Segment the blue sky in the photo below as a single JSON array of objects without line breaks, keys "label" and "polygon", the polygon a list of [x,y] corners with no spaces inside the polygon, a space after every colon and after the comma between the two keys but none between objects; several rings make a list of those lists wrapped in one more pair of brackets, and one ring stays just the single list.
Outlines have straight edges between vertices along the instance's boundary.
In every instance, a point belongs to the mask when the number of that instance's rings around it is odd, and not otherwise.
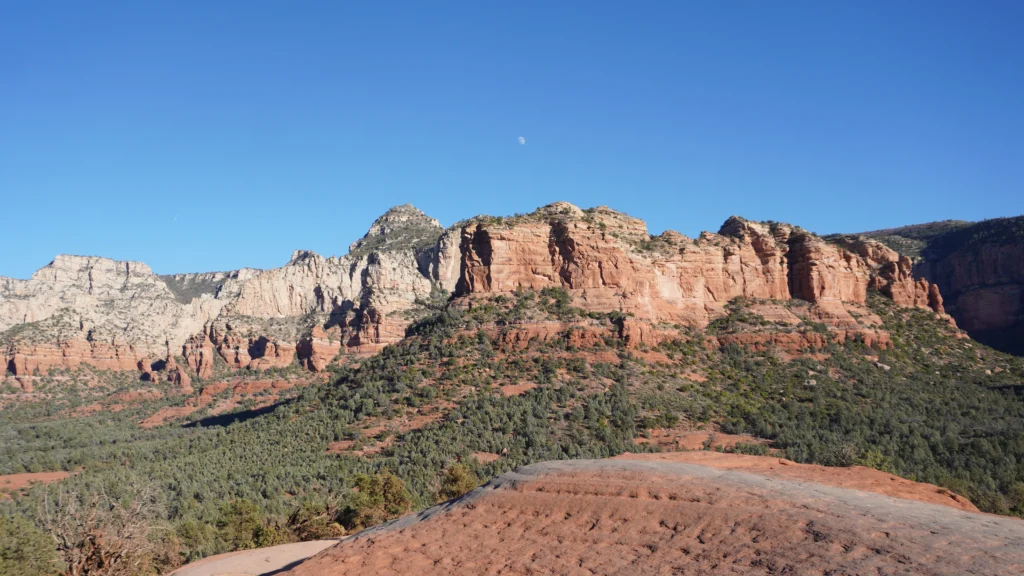
[{"label": "blue sky", "polygon": [[715,230],[729,214],[793,222],[820,233],[873,229],[948,218],[973,220],[1024,213],[1024,7],[1020,1],[722,2],[264,2],[39,2],[0,3],[0,268],[0,275],[26,277],[62,252],[146,261],[159,273],[279,266],[298,248],[340,255],[391,205],[411,202],[446,225],[477,213],[512,214],[562,199],[585,207],[606,204],[646,220],[653,232]]}]

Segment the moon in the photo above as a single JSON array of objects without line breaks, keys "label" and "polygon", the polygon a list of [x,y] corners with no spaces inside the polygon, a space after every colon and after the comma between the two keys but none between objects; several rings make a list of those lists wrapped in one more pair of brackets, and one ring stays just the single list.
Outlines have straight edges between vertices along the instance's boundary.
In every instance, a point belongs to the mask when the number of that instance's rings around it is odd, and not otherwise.
[{"label": "moon", "polygon": [[525,145],[526,141],[525,137],[521,136],[519,136],[518,139],[519,144],[521,145]]}]

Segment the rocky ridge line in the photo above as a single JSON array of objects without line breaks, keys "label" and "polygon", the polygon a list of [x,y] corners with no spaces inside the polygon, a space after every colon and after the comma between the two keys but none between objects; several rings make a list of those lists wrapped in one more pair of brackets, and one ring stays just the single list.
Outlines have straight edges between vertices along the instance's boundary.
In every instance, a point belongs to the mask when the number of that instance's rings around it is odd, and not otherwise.
[{"label": "rocky ridge line", "polygon": [[1024,354],[1024,216],[1009,218],[998,218],[979,222],[945,221],[863,233],[886,243],[914,258],[914,273],[939,287],[946,298],[948,310],[960,326],[975,338],[998,349],[1015,354]]},{"label": "rocky ridge line", "polygon": [[[630,318],[620,335],[638,344],[656,338],[658,325],[673,324],[702,328],[727,313],[726,304],[736,297],[809,303],[798,311],[803,319],[827,324],[840,338],[855,337],[885,345],[864,305],[869,287],[883,293],[901,306],[926,307],[943,314],[942,298],[935,286],[913,277],[911,261],[872,239],[856,238],[833,244],[791,225],[729,219],[716,234],[706,232],[694,240],[672,231],[651,237],[642,221],[604,207],[585,210],[561,201],[524,216],[509,218],[477,217],[446,228],[410,205],[396,207],[379,217],[346,256],[326,258],[310,251],[296,251],[287,265],[274,269],[157,276],[145,264],[93,257],[61,256],[26,280],[0,278],[0,363],[21,378],[53,369],[87,365],[102,369],[132,370],[181,382],[181,375],[158,368],[185,365],[193,376],[209,378],[220,361],[233,369],[283,367],[296,363],[318,372],[344,353],[371,353],[404,337],[419,300],[451,293],[453,306],[470,306],[482,299],[523,289],[564,288],[577,306],[592,312],[621,312]],[[779,322],[793,322],[793,313],[771,309]]]}]

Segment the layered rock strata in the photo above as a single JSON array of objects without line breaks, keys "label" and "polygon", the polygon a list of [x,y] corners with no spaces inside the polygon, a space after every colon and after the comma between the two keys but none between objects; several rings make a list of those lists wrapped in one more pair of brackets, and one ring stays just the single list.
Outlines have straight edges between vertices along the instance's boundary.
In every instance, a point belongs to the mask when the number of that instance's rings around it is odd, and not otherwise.
[{"label": "layered rock strata", "polygon": [[565,288],[576,305],[588,310],[602,312],[620,311],[643,321],[676,323],[699,328],[725,313],[725,305],[737,297],[783,301],[798,299],[815,304],[818,319],[836,328],[856,328],[861,325],[849,314],[848,305],[865,304],[869,287],[880,290],[900,305],[924,307],[943,313],[942,302],[937,290],[926,281],[912,279],[910,262],[877,242],[868,239],[847,247],[830,243],[810,233],[785,224],[763,224],[730,217],[718,234],[704,233],[695,241],[672,231],[653,238],[642,221],[602,207],[584,212],[566,203],[553,204],[520,221],[505,222],[490,220],[467,225],[462,229],[460,274],[455,295],[470,298],[525,289]]},{"label": "layered rock strata", "polygon": [[944,256],[919,262],[917,270],[921,276],[942,287],[948,299],[950,312],[957,320],[958,324],[975,338],[1002,350],[1017,354],[1024,354],[1024,240],[1002,244],[981,244],[967,247]]},{"label": "layered rock strata", "polygon": [[901,306],[917,306],[943,313],[942,297],[934,285],[913,277],[911,261],[873,240],[860,239],[829,242],[794,226],[730,218],[717,233],[704,233],[694,240],[670,231],[651,237],[642,221],[604,207],[584,211],[568,203],[554,203],[529,215],[506,219],[478,217],[446,229],[410,205],[389,209],[343,257],[326,257],[298,250],[283,268],[158,276],[143,264],[92,257],[60,256],[27,280],[0,279],[0,362],[17,376],[88,365],[98,369],[137,370],[147,379],[169,378],[190,387],[177,369],[206,380],[219,367],[261,369],[286,367],[298,363],[312,371],[324,370],[340,353],[375,351],[402,338],[420,299],[444,302],[450,293],[455,305],[471,305],[475,300],[527,289],[564,288],[575,306],[594,312],[618,312],[629,318],[618,336],[636,342],[657,340],[657,323],[702,328],[727,313],[726,305],[737,297],[781,302],[802,301],[811,305],[792,321],[822,322],[844,338],[861,338],[884,345],[887,340],[862,322],[863,310],[851,312],[866,301],[868,289],[876,289]]},{"label": "layered rock strata", "polygon": [[958,325],[976,339],[1001,350],[1024,355],[1024,216],[1009,218],[999,218],[973,223],[961,221],[944,221],[862,233],[861,235],[876,238],[914,258],[914,275],[938,287],[945,300],[945,306]]},{"label": "layered rock strata", "polygon": [[143,264],[93,257],[61,256],[26,280],[0,278],[0,360],[9,372],[19,376],[84,365],[100,369],[134,370],[144,358],[163,358],[166,365],[178,353],[195,376],[208,379],[221,359],[227,367],[260,369],[289,366],[297,361],[313,370],[321,370],[343,349],[371,352],[402,338],[408,321],[399,313],[412,307],[416,298],[428,296],[436,282],[430,277],[434,247],[443,231],[440,225],[411,206],[399,206],[379,218],[364,237],[352,245],[348,256],[326,258],[309,251],[296,251],[286,266],[266,271],[246,269],[231,272],[158,276]]}]

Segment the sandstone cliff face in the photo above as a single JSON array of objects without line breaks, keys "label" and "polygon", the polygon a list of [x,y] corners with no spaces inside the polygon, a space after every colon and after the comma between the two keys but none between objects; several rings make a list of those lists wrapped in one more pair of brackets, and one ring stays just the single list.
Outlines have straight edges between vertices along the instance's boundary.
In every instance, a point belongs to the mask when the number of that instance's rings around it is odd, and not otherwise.
[{"label": "sandstone cliff face", "polygon": [[298,353],[303,365],[309,370],[317,372],[323,371],[341,351],[343,347],[340,328],[336,327],[326,330],[319,326],[315,326],[309,335],[299,342]]},{"label": "sandstone cliff face", "polygon": [[165,283],[145,265],[137,262],[119,262],[103,258],[62,255],[36,273],[28,280],[0,279],[0,330],[6,330],[16,325],[33,323],[50,318],[65,308],[74,311],[80,322],[82,330],[124,335],[140,345],[162,347],[164,336],[185,336],[196,331],[196,323],[201,327],[203,310],[199,305],[189,310],[177,305],[173,295]]},{"label": "sandstone cliff face", "polygon": [[430,267],[430,276],[440,290],[450,294],[455,292],[460,278],[462,255],[461,248],[462,232],[463,226],[457,225],[445,230],[438,239],[436,248],[433,252]]},{"label": "sandstone cliff face", "polygon": [[345,349],[373,352],[404,337],[407,321],[401,313],[413,307],[415,299],[429,296],[433,285],[430,268],[432,250],[443,228],[410,205],[393,208],[376,221],[366,235],[351,246],[349,255],[328,258],[306,251],[296,251],[288,265],[258,273],[241,285],[237,295],[207,327],[208,340],[231,368],[262,368],[287,366],[296,361],[313,370],[322,370],[335,355]]},{"label": "sandstone cliff face", "polygon": [[[407,322],[400,313],[412,307],[416,298],[428,296],[433,285],[431,263],[442,226],[410,206],[400,206],[384,214],[346,256],[326,258],[308,251],[297,251],[284,267],[265,271],[246,269],[230,272],[156,276],[145,264],[94,257],[60,256],[26,280],[0,278],[0,359],[7,370],[21,376],[56,368],[76,368],[84,364],[103,369],[136,370],[143,359],[183,357],[193,374],[205,379],[213,375],[215,353],[231,368],[285,367],[297,362],[319,371],[335,356],[322,357],[337,345],[370,353],[403,337]],[[337,339],[324,344],[312,331],[333,328]]]},{"label": "sandstone cliff face", "polygon": [[658,237],[648,236],[644,222],[602,207],[585,212],[560,202],[519,220],[473,222],[463,228],[461,242],[462,265],[455,295],[471,299],[481,295],[558,286],[566,289],[579,307],[598,312],[620,311],[646,321],[677,323],[701,328],[724,313],[724,305],[736,297],[779,300],[800,299],[817,305],[819,318],[838,328],[859,326],[844,305],[865,303],[869,286],[880,289],[902,305],[928,307],[942,313],[941,303],[931,285],[913,280],[907,260],[876,242],[866,240],[849,249],[787,225],[770,226],[731,218],[717,234],[704,233],[695,241],[670,231]]},{"label": "sandstone cliff face", "polygon": [[75,368],[84,363],[101,369],[130,370],[141,357],[165,354],[169,343],[180,344],[218,314],[225,301],[203,294],[185,303],[176,298],[168,283],[143,264],[134,262],[120,262],[102,258],[61,255],[27,280],[0,279],[0,331],[5,331],[0,337],[9,370],[19,375],[61,367]]},{"label": "sandstone cliff face", "polygon": [[[138,370],[147,378],[168,378],[190,387],[183,371],[203,379],[212,377],[217,367],[262,369],[298,365],[320,371],[345,351],[372,352],[403,337],[417,299],[452,293],[457,304],[521,289],[566,288],[576,305],[593,312],[624,312],[632,317],[620,336],[636,343],[657,338],[656,322],[701,327],[726,314],[725,305],[737,297],[784,301],[796,299],[814,304],[801,317],[853,333],[865,327],[849,311],[864,302],[870,287],[890,296],[897,304],[943,310],[939,291],[925,280],[913,278],[910,261],[877,242],[861,238],[831,243],[793,226],[729,219],[717,234],[705,233],[695,240],[671,231],[652,238],[642,221],[603,207],[585,211],[566,203],[554,203],[526,216],[507,219],[479,217],[446,229],[411,206],[395,207],[380,217],[344,257],[324,257],[309,251],[296,251],[288,263],[277,269],[157,276],[144,264],[91,257],[60,256],[27,280],[0,278],[0,362],[18,376],[84,365],[117,370]],[[167,375],[154,374],[150,366],[166,366]]]},{"label": "sandstone cliff face", "polygon": [[1002,244],[986,243],[966,247],[933,259],[928,257],[918,262],[916,270],[919,275],[941,287],[949,311],[960,327],[966,330],[975,339],[1001,350],[1019,355],[1024,353],[1024,240]]},{"label": "sandstone cliff face", "polygon": [[861,257],[872,271],[871,286],[890,297],[896,304],[909,307],[927,307],[939,312],[945,312],[942,297],[937,286],[922,278],[915,278],[913,262],[909,257],[900,254],[877,241],[865,238],[839,238],[838,242]]},{"label": "sandstone cliff face", "polygon": [[955,252],[935,261],[923,261],[919,267],[919,272],[931,281],[944,287],[951,314],[956,317],[963,328],[969,331],[1003,329],[1024,321],[1024,241],[1002,245],[981,245]]},{"label": "sandstone cliff face", "polygon": [[[1013,218],[1000,218],[973,223],[960,221],[945,221],[865,233],[865,235],[877,238],[915,258],[914,273],[918,277],[939,287],[945,305],[958,324],[977,339],[1005,351],[1024,355],[1024,215]],[[934,299],[941,298],[937,292],[928,296]]]},{"label": "sandstone cliff face", "polygon": [[[523,223],[477,224],[463,228],[461,276],[455,293],[465,295],[510,292],[518,288],[539,289],[551,286],[565,287],[583,308],[600,312],[622,311],[643,319],[702,326],[720,313],[725,303],[738,296],[789,299],[784,260],[775,242],[745,242],[707,233],[695,242],[672,232],[652,240],[643,222],[601,207],[586,214],[571,206],[557,204],[543,209]],[[753,232],[760,238],[765,229]]]}]

